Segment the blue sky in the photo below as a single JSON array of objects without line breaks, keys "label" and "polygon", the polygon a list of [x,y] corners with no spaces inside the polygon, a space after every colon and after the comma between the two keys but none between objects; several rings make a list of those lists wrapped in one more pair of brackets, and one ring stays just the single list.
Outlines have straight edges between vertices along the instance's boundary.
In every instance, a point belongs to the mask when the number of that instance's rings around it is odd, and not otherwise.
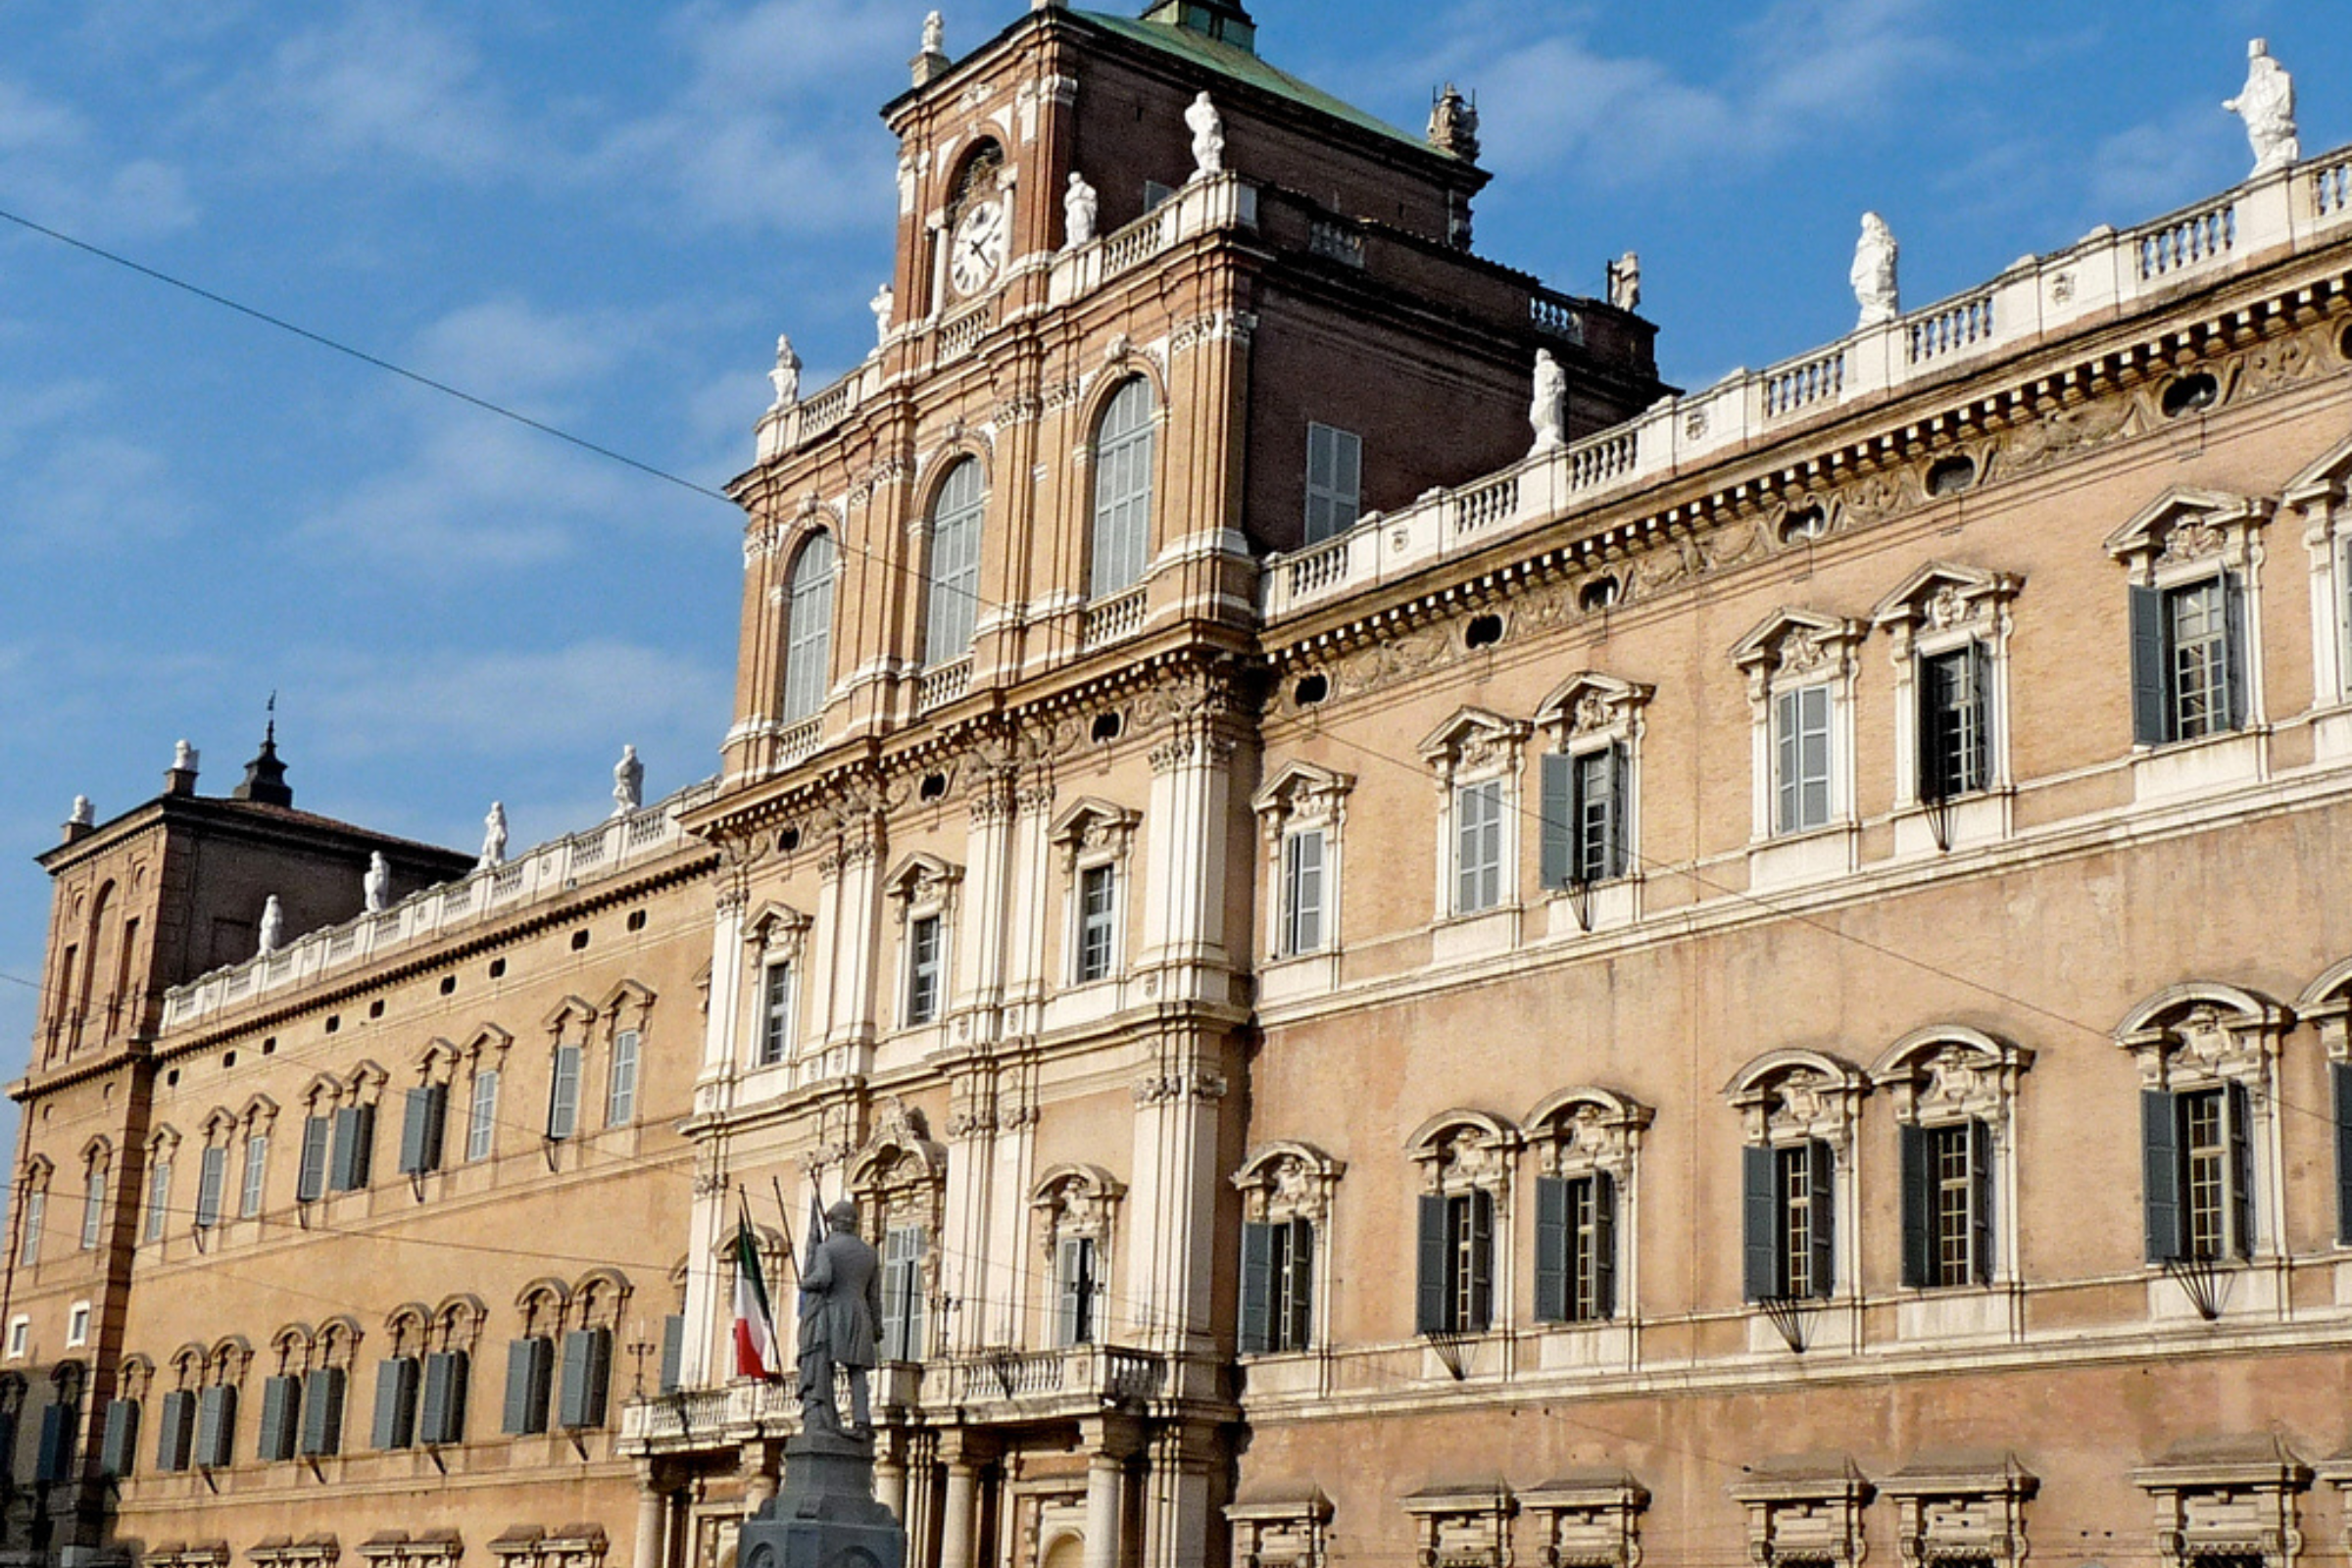
[{"label": "blue sky", "polygon": [[[48,892],[35,865],[77,792],[110,817],[155,793],[178,736],[201,747],[208,793],[233,784],[272,689],[300,805],[383,829],[470,849],[489,799],[506,800],[520,846],[601,817],[619,745],[638,744],[656,795],[710,772],[728,715],[740,562],[733,509],[549,440],[23,231],[0,224],[0,975],[37,976]],[[821,386],[871,343],[865,301],[889,269],[895,149],[873,111],[905,86],[927,0],[253,4],[230,0],[14,0],[0,11],[0,205],[711,486],[745,467],[774,334],[789,329]],[[1599,293],[1604,257],[1636,247],[1668,378],[1690,386],[1834,339],[1854,317],[1845,277],[1859,212],[1881,210],[1901,239],[1905,302],[1921,305],[2107,222],[2125,226],[2235,182],[2249,166],[2240,127],[2223,112],[2256,32],[2297,76],[2306,151],[2352,141],[2352,6],[2186,0],[1788,0],[1770,5],[1255,0],[1261,54],[1380,115],[1417,128],[1441,80],[1477,92],[1493,184],[1478,210],[1478,249],[1573,293]],[[0,1075],[23,1069],[35,996],[0,979]],[[1014,20],[1026,0],[949,3],[951,53]]]}]

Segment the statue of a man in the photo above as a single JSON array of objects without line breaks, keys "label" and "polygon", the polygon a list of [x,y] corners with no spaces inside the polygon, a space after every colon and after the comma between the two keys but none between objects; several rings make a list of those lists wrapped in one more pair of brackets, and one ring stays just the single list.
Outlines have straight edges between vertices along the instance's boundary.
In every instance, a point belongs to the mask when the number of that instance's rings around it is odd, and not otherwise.
[{"label": "statue of a man", "polygon": [[283,942],[284,916],[279,897],[272,893],[267,897],[260,922],[258,949],[258,956],[267,956],[277,951]]},{"label": "statue of a man", "polygon": [[1899,314],[1899,294],[1897,280],[1898,246],[1886,221],[1875,212],[1865,212],[1861,221],[1861,229],[1848,277],[1860,309],[1858,328],[1865,328],[1894,320]]},{"label": "statue of a man", "polygon": [[921,52],[925,55],[944,55],[944,22],[941,12],[933,9],[924,18],[921,34]]},{"label": "statue of a man", "polygon": [[888,339],[895,309],[895,292],[891,285],[886,283],[880,287],[869,302],[869,308],[875,319],[878,347]]},{"label": "statue of a man", "polygon": [[780,334],[777,340],[775,366],[768,375],[775,392],[774,408],[779,410],[790,407],[799,401],[799,387],[803,364],[792,346],[788,335]]},{"label": "statue of a man", "polygon": [[880,1267],[877,1251],[858,1235],[857,1205],[845,1198],[826,1210],[826,1235],[811,1245],[800,1284],[798,1380],[805,1431],[842,1433],[838,1373],[847,1372],[851,1398],[851,1435],[864,1437],[871,1431],[867,1372],[878,1364],[877,1330],[881,1314]]},{"label": "statue of a man", "polygon": [[644,769],[633,744],[624,745],[623,752],[613,770],[613,816],[627,815],[641,808]]},{"label": "statue of a man", "polygon": [[508,842],[508,824],[502,802],[494,801],[484,819],[484,837],[477,869],[495,868],[503,862]]},{"label": "statue of a man", "polygon": [[1073,171],[1069,176],[1064,198],[1065,218],[1065,250],[1088,243],[1096,237],[1099,219],[1099,197],[1096,191],[1080,172]]},{"label": "statue of a man", "polygon": [[363,886],[365,909],[369,913],[380,913],[389,906],[391,875],[387,860],[381,852],[373,852],[370,856]]},{"label": "statue of a man", "polygon": [[76,794],[74,799],[69,819],[71,825],[84,827],[94,825],[94,808],[89,796]]},{"label": "statue of a man", "polygon": [[1615,308],[1630,312],[1638,309],[1642,295],[1641,262],[1637,252],[1629,249],[1617,260],[1608,264],[1606,277],[1608,302]]},{"label": "statue of a man", "polygon": [[1565,443],[1564,428],[1567,386],[1564,371],[1548,349],[1539,349],[1536,358],[1529,416],[1534,435],[1532,451],[1538,453],[1556,449]]},{"label": "statue of a man", "polygon": [[1200,92],[1185,112],[1184,118],[1192,132],[1192,151],[1196,161],[1195,179],[1223,173],[1225,139],[1222,120],[1207,91]]},{"label": "statue of a man", "polygon": [[2249,178],[2257,178],[2291,165],[2300,158],[2295,117],[2294,93],[2291,75],[2269,55],[2265,38],[2254,38],[2248,44],[2248,76],[2239,94],[2224,104],[2226,110],[2241,117],[2256,160]]},{"label": "statue of a man", "polygon": [[199,753],[186,739],[180,739],[175,744],[172,771],[193,773],[198,770]]}]

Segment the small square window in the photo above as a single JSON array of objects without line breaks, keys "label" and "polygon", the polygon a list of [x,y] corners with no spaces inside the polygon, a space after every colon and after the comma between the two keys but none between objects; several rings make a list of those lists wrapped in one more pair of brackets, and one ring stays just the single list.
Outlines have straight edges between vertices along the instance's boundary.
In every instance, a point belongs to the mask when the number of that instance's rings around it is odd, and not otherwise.
[{"label": "small square window", "polygon": [[90,1304],[86,1301],[77,1301],[70,1308],[66,1341],[67,1348],[82,1348],[88,1342],[91,1314]]},{"label": "small square window", "polygon": [[29,1317],[20,1314],[10,1320],[8,1334],[8,1355],[10,1359],[23,1359],[28,1352]]}]

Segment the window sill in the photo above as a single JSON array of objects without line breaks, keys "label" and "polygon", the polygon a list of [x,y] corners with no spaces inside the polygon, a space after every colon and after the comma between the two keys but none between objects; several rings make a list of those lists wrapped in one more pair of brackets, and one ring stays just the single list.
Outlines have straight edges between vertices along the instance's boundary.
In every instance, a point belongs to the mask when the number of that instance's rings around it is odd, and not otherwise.
[{"label": "window sill", "polygon": [[1927,1344],[1950,1341],[2015,1338],[2023,1330],[2020,1296],[2006,1285],[1943,1287],[1915,1291],[1897,1301],[1895,1337],[1905,1344]]},{"label": "window sill", "polygon": [[[2150,1265],[2147,1281],[2147,1316],[2154,1323],[2209,1322],[2229,1319],[2276,1321],[2284,1316],[2285,1259],[2260,1255],[2252,1259],[2216,1259],[2210,1267],[2217,1310],[2209,1319],[2194,1298],[2190,1286],[2161,1265]],[[2345,1291],[2340,1266],[2336,1291],[2340,1301]]]},{"label": "window sill", "polygon": [[1442,1336],[1421,1335],[1417,1338],[1421,1348],[1421,1377],[1428,1382],[1445,1383],[1501,1376],[1508,1368],[1509,1334],[1496,1327],[1480,1332]]},{"label": "window sill", "polygon": [[1258,977],[1259,995],[1263,1002],[1275,1003],[1327,994],[1337,989],[1340,976],[1340,958],[1336,951],[1324,951],[1269,959],[1260,968]]},{"label": "window sill", "polygon": [[2001,842],[2009,835],[2011,792],[2004,790],[1984,790],[1936,805],[1916,804],[1901,808],[1893,818],[1894,859],[1930,859],[1951,851]]},{"label": "window sill", "polygon": [[1472,914],[1448,917],[1438,922],[1431,931],[1433,962],[1443,964],[1509,951],[1517,946],[1521,910],[1516,905],[1504,905]]},{"label": "window sill", "polygon": [[[1795,1309],[1804,1354],[1853,1353],[1861,1348],[1861,1313],[1858,1303],[1848,1296],[1809,1299]],[[1747,1348],[1750,1354],[1788,1356],[1793,1350],[1773,1313],[1750,1301],[1747,1325]]]},{"label": "window sill", "polygon": [[2263,730],[2252,729],[2135,750],[2131,764],[2136,805],[2216,791],[2257,782],[2263,774],[2267,736]]},{"label": "window sill", "polygon": [[1545,897],[1546,934],[1553,939],[1572,939],[1595,932],[1622,928],[1636,923],[1641,916],[1640,877],[1630,875],[1577,889],[1551,889]]},{"label": "window sill", "polygon": [[1857,829],[1851,821],[1839,821],[1825,827],[1773,838],[1751,846],[1748,857],[1750,889],[1790,886],[1849,875],[1856,869]]},{"label": "window sill", "polygon": [[1620,1318],[1580,1322],[1539,1324],[1538,1364],[1544,1370],[1561,1369],[1631,1370],[1635,1367],[1636,1338],[1632,1324]]}]

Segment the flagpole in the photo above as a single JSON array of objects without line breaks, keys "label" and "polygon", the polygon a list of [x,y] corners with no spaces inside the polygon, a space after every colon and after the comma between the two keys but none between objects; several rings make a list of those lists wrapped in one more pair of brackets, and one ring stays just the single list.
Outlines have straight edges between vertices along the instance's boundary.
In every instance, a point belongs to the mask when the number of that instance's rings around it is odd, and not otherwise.
[{"label": "flagpole", "polygon": [[789,1208],[785,1201],[779,1179],[771,1173],[771,1186],[778,1207],[784,1242],[784,1251],[794,1275],[794,1283],[796,1298],[799,1291],[801,1277],[799,1261],[795,1250],[789,1218]]}]

